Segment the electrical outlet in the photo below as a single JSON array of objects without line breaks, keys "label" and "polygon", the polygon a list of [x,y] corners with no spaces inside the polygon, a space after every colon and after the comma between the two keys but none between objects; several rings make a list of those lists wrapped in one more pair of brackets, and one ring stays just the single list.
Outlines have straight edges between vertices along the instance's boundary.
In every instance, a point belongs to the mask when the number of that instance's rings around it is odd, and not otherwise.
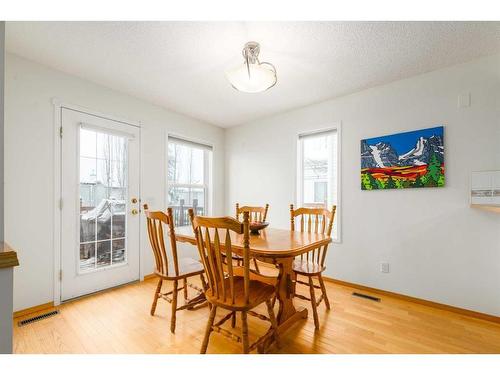
[{"label": "electrical outlet", "polygon": [[380,265],[380,272],[384,273],[388,273],[390,272],[389,269],[389,263],[387,262],[381,262]]}]

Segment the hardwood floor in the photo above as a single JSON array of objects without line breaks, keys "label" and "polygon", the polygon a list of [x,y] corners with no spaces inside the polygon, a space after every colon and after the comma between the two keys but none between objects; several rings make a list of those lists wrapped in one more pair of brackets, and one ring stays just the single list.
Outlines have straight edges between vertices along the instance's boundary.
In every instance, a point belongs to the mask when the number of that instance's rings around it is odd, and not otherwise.
[{"label": "hardwood floor", "polygon": [[[270,353],[500,353],[500,324],[484,321],[390,297],[369,293],[382,298],[380,303],[351,296],[353,288],[325,282],[333,309],[327,312],[322,305],[318,310],[321,327],[316,333],[311,313],[308,319],[298,323],[281,337],[282,349],[271,348]],[[16,318],[14,329],[14,353],[198,353],[208,317],[208,307],[193,311],[181,311],[177,313],[177,327],[175,335],[170,333],[170,305],[165,301],[159,300],[156,316],[150,316],[149,312],[156,284],[154,278],[141,283],[133,284],[87,297],[64,304],[59,307],[61,314],[18,328]],[[214,333],[209,340],[208,353],[239,353],[241,349],[239,345],[221,335]],[[250,316],[249,321],[251,340],[265,332],[268,324]],[[295,304],[310,307],[306,301],[297,300]],[[238,317],[238,327],[242,324]]]}]

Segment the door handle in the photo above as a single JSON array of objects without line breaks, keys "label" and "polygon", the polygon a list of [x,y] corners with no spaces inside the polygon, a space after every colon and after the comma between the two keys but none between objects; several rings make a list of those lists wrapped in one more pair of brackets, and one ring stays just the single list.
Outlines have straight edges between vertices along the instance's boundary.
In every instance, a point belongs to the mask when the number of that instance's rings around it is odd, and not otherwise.
[{"label": "door handle", "polygon": [[132,215],[136,215],[140,212],[136,209],[132,209],[131,211]]}]

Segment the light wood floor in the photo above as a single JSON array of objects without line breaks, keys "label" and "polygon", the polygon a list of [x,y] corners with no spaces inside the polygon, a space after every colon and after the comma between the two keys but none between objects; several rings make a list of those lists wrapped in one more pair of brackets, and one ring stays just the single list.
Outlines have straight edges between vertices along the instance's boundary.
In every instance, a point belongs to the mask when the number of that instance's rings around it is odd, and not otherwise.
[{"label": "light wood floor", "polygon": [[[500,353],[500,325],[389,297],[383,296],[380,303],[351,296],[353,289],[327,282],[328,293],[333,304],[328,313],[322,304],[320,311],[321,330],[315,333],[311,313],[308,319],[296,324],[283,336],[281,350],[271,346],[271,353]],[[166,301],[159,300],[156,316],[150,316],[149,311],[156,280],[149,280],[144,282],[125,286],[61,305],[59,315],[21,327],[14,327],[14,353],[198,353],[208,316],[208,307],[195,311],[178,311],[176,334],[171,334],[169,330],[170,306]],[[212,333],[207,353],[239,353],[241,349],[238,344],[217,333]],[[249,316],[250,340],[267,329],[267,323]],[[297,305],[307,305],[305,301],[297,300]]]}]

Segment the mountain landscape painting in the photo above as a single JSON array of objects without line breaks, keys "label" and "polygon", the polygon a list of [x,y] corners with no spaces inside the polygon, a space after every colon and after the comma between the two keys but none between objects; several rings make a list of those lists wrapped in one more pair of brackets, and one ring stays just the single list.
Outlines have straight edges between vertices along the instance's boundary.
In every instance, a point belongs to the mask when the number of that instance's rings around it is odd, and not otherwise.
[{"label": "mountain landscape painting", "polygon": [[392,189],[434,187],[443,187],[445,183],[444,166],[444,145],[443,138],[444,130],[443,126],[385,136],[361,140],[361,190]]}]

